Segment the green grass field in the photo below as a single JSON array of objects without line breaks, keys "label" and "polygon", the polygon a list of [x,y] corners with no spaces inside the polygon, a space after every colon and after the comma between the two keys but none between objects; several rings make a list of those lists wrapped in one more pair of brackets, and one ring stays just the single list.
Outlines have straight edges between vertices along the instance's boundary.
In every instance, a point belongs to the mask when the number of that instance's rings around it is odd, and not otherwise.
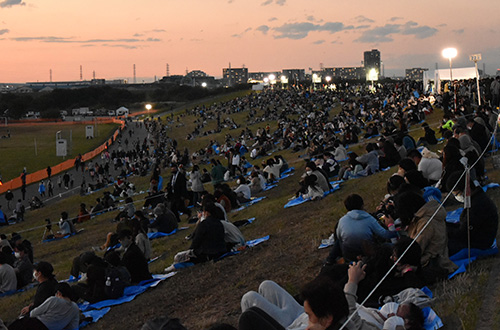
[{"label": "green grass field", "polygon": [[[56,157],[56,132],[61,130],[63,138],[67,140],[68,144],[68,155],[65,159],[76,157],[80,153],[82,154],[92,150],[103,143],[118,128],[118,124],[99,124],[97,131],[94,132],[95,139],[86,139],[85,134],[85,124],[65,125],[44,125],[43,124],[22,126],[14,125],[0,128],[0,135],[5,135],[8,128],[12,137],[9,139],[0,139],[0,153],[2,160],[0,163],[0,173],[2,178],[5,182],[19,176],[24,166],[26,166],[29,173],[55,165],[63,161],[63,157]],[[70,146],[70,133],[72,136],[72,146]]]},{"label": "green grass field", "polygon": [[[317,202],[311,202],[287,209],[282,207],[298,188],[298,181],[306,165],[300,154],[285,150],[280,152],[296,170],[295,175],[279,182],[279,187],[262,194],[267,197],[262,202],[236,213],[229,213],[230,222],[256,216],[256,222],[241,229],[247,240],[271,234],[270,240],[237,256],[215,263],[209,263],[186,269],[153,290],[149,290],[129,303],[113,307],[103,319],[88,329],[139,328],[149,318],[165,314],[179,318],[188,329],[206,329],[215,322],[226,322],[236,327],[240,310],[239,302],[243,294],[249,290],[256,290],[261,280],[270,279],[276,281],[293,294],[297,294],[303,284],[316,276],[329,251],[317,249],[322,239],[329,237],[337,221],[345,212],[342,201],[348,194],[357,193],[363,196],[367,211],[373,210],[386,193],[386,180],[395,172],[396,168],[361,179],[350,180],[344,183],[340,190]],[[20,232],[34,244],[35,260],[46,260],[53,264],[58,279],[68,279],[72,258],[93,247],[104,243],[107,232],[115,230],[116,225],[110,221],[116,216],[117,211],[104,214],[78,226],[83,232],[71,238],[49,243],[41,243],[46,218],[58,219],[61,211],[68,211],[70,217],[76,216],[80,202],[93,205],[96,197],[103,196],[102,191],[85,197],[73,196],[47,207],[27,213],[25,222],[6,228],[0,228],[0,233]],[[488,294],[495,294],[491,315],[500,315],[500,294],[496,292],[485,292],[492,271],[499,260],[498,256],[477,262],[465,273],[452,280],[439,283],[431,288],[437,298],[433,307],[445,324],[445,329],[475,329],[484,297]],[[163,256],[149,266],[152,273],[160,273],[171,263],[176,252],[187,249],[190,243],[183,238],[193,232],[193,225],[187,225],[184,216],[180,226],[188,226],[189,229],[174,235],[152,241],[153,256]],[[228,131],[234,136],[242,130],[224,130],[220,133],[190,141],[185,140],[186,134],[192,130],[195,117],[187,116],[181,119],[184,126],[172,128],[168,135],[177,139],[180,148],[189,147],[190,152],[205,145],[211,139],[222,141]],[[20,309],[29,303],[34,294],[34,289],[24,293],[1,298],[0,317],[5,321],[11,321],[18,316]],[[138,191],[147,189],[150,177],[132,177]],[[500,171],[492,169],[490,160],[487,160],[488,175],[491,182],[500,182]],[[436,127],[442,114],[439,109],[426,119],[432,127]],[[498,204],[500,200],[500,189],[488,191],[489,196]],[[133,197],[137,208],[142,207],[144,194]],[[415,139],[423,134],[419,126],[410,128]],[[236,121],[242,125],[245,121],[245,113],[234,114]],[[166,168],[161,175],[166,179],[171,175]],[[349,149],[358,151],[365,146],[361,144]],[[261,158],[250,163],[257,164],[266,158]],[[205,184],[208,191],[212,190],[211,184]],[[250,126],[254,131],[259,125]],[[444,145],[439,145],[434,149],[441,149]]]}]

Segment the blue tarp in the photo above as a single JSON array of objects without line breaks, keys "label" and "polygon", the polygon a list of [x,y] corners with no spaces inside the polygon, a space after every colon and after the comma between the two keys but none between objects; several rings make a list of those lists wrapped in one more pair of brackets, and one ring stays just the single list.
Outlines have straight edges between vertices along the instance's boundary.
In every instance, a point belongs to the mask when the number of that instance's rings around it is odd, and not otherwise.
[{"label": "blue tarp", "polygon": [[150,240],[152,240],[158,238],[169,236],[174,234],[179,231],[184,230],[190,228],[188,227],[182,227],[178,228],[169,233],[158,232],[152,233],[148,233],[147,235]]},{"label": "blue tarp", "polygon": [[262,197],[256,198],[254,198],[249,202],[242,204],[238,209],[232,210],[232,212],[236,212],[240,211],[244,209],[261,201],[267,197],[263,196]]},{"label": "blue tarp", "polygon": [[176,274],[177,273],[173,272],[168,274],[159,274],[153,275],[153,279],[144,281],[138,284],[138,285],[126,287],[124,291],[124,295],[122,297],[115,299],[104,300],[93,304],[86,302],[79,305],[80,311],[84,312],[95,309],[100,309],[121,304],[132,301],[136,296],[142,293],[148,289],[148,288],[156,286],[160,282]]},{"label": "blue tarp", "polygon": [[[301,196],[298,197],[291,200],[287,203],[285,204],[284,208],[288,208],[294,206],[299,205],[306,202],[311,200],[310,198],[306,199],[305,199]],[[323,197],[325,197],[331,193],[335,192],[335,191],[340,189],[340,183],[344,181],[340,180],[339,181],[335,181],[330,183],[332,185],[332,189],[331,190],[324,193]]]}]

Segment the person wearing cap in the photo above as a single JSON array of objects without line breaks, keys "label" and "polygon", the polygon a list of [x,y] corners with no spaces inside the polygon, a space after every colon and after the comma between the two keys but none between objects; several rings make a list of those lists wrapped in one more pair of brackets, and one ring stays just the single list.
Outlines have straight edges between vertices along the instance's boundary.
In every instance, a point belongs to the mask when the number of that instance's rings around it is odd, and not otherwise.
[{"label": "person wearing cap", "polygon": [[40,263],[35,264],[33,272],[33,277],[39,284],[32,303],[25,307],[21,311],[21,315],[26,315],[34,309],[44,303],[46,299],[50,297],[55,295],[56,291],[56,287],[58,283],[53,273],[53,267],[50,263],[43,261],[38,262]]},{"label": "person wearing cap", "polygon": [[17,320],[9,326],[9,330],[26,329],[48,329],[52,330],[73,329],[77,329],[79,326],[79,310],[77,305],[71,300],[72,294],[72,290],[68,283],[58,283],[56,295],[49,298],[42,304],[30,312],[29,317],[25,317]]}]

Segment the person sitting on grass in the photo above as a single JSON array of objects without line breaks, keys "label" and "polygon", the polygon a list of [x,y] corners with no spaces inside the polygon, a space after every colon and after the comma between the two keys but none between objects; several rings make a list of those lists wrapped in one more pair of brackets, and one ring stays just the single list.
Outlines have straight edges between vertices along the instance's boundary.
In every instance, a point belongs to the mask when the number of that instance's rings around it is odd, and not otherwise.
[{"label": "person sitting on grass", "polygon": [[126,229],[120,232],[118,238],[124,250],[121,260],[122,265],[126,267],[130,274],[132,283],[138,283],[144,280],[152,279],[152,277],[149,271],[147,261],[139,247],[135,244],[133,235],[132,231]]},{"label": "person sitting on grass", "polygon": [[28,249],[24,243],[20,243],[14,247],[14,252],[16,259],[13,267],[16,273],[17,279],[17,284],[19,290],[21,288],[32,282],[32,277],[33,265],[28,255]]},{"label": "person sitting on grass", "polygon": [[342,257],[347,261],[356,261],[362,256],[366,255],[366,251],[369,247],[377,244],[376,237],[387,239],[398,237],[398,233],[394,231],[390,231],[382,227],[380,223],[372,216],[364,210],[364,202],[361,196],[356,194],[351,194],[346,197],[344,204],[348,212],[339,221],[335,232],[336,238],[335,243],[327,259],[327,263],[334,264],[338,259]]},{"label": "person sitting on grass", "polygon": [[49,262],[41,261],[34,265],[33,278],[39,283],[32,303],[22,309],[20,315],[26,315],[30,313],[33,309],[41,305],[48,298],[55,295],[56,289],[58,283],[53,273],[54,270],[52,265]]},{"label": "person sitting on grass", "polygon": [[203,205],[200,221],[195,230],[192,236],[192,243],[189,250],[177,253],[174,259],[174,264],[166,268],[165,271],[168,272],[175,269],[175,264],[185,262],[190,262],[195,264],[204,262],[218,258],[227,252],[225,237],[224,227],[220,220],[215,215],[221,212],[214,203],[207,203]]},{"label": "person sitting on grass", "polygon": [[63,238],[68,235],[70,235],[76,233],[76,230],[72,221],[72,220],[68,219],[68,213],[64,211],[64,212],[61,213],[61,217],[59,223],[60,230],[54,234],[54,238]]},{"label": "person sitting on grass", "polygon": [[303,194],[302,193],[302,198],[305,199],[318,200],[322,198],[323,198],[324,192],[318,184],[317,181],[317,176],[313,174],[309,175],[307,175],[304,179],[304,188],[307,192]]},{"label": "person sitting on grass", "polygon": [[78,223],[82,223],[86,221],[90,220],[90,215],[86,208],[85,202],[80,204],[80,209],[78,214],[77,221]]},{"label": "person sitting on grass", "polygon": [[105,276],[108,265],[102,258],[98,257],[92,252],[84,252],[73,260],[73,263],[71,273],[74,277],[78,277],[82,273],[81,278],[78,283],[72,287],[76,297],[74,298],[80,298],[91,303],[93,303],[104,300],[108,298],[105,292]]},{"label": "person sitting on grass", "polygon": [[0,252],[0,293],[14,292],[17,288],[17,279],[15,271],[12,266],[8,264],[8,260],[7,256],[4,252]]},{"label": "person sitting on grass", "polygon": [[[446,210],[435,200],[425,201],[422,196],[412,191],[400,193],[395,200],[395,213],[401,219],[403,228],[407,231],[409,237],[416,240],[420,245],[422,249],[421,266],[422,264],[422,275],[425,279],[427,283],[433,283],[436,279],[444,278],[450,273],[454,271],[457,267],[449,258],[448,251],[448,239],[446,231]],[[393,220],[390,216],[386,216],[385,221],[390,226]],[[431,218],[430,224],[422,231],[424,227]]]},{"label": "person sitting on grass", "polygon": [[238,187],[233,191],[236,193],[238,201],[240,204],[248,202],[251,200],[251,190],[246,179],[242,176],[240,176],[237,181]]},{"label": "person sitting on grass", "polygon": [[364,266],[360,262],[351,264],[348,271],[348,280],[343,293],[338,284],[321,275],[309,283],[302,289],[300,297],[304,302],[303,307],[289,293],[273,281],[263,281],[259,287],[259,292],[250,291],[243,296],[241,302],[242,313],[239,319],[239,330],[249,330],[253,329],[266,330],[284,330],[315,329],[328,330],[339,329],[352,314],[351,320],[346,324],[346,329],[355,330],[374,330],[378,329],[391,330],[422,330],[424,321],[423,313],[416,305],[409,303],[398,304],[394,303],[387,303],[380,309],[361,307],[359,313],[355,311],[358,307],[356,293],[358,284],[365,278]]},{"label": "person sitting on grass", "polygon": [[42,329],[58,330],[67,329],[77,329],[79,326],[79,307],[71,300],[72,296],[72,290],[68,283],[58,283],[55,296],[50,297],[42,304],[30,312],[28,317],[21,318],[9,325],[9,330]]},{"label": "person sitting on grass", "polygon": [[[449,254],[452,255],[463,249],[468,248],[468,236],[470,232],[470,247],[478,249],[489,249],[495,240],[498,226],[498,213],[496,205],[480,187],[471,187],[471,205],[469,212],[463,211],[460,216],[460,222],[456,224],[446,223],[448,235],[448,244]],[[465,199],[465,174],[460,178],[463,172],[454,172],[449,177],[447,184],[448,190],[452,192],[458,202],[463,203]],[[466,218],[469,213],[469,219]]]},{"label": "person sitting on grass", "polygon": [[155,232],[170,233],[178,228],[178,223],[177,218],[173,212],[167,207],[166,207],[164,203],[158,203],[154,210],[155,217],[149,225],[150,231]]}]

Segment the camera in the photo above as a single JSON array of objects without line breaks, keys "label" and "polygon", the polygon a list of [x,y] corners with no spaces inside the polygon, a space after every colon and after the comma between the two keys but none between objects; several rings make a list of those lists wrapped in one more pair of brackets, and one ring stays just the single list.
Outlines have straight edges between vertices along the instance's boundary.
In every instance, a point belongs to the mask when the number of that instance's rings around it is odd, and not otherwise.
[{"label": "camera", "polygon": [[47,223],[45,227],[48,229],[46,230],[50,230],[48,231],[52,230],[52,227],[51,220],[47,218],[46,220],[45,218],[46,223]]}]

